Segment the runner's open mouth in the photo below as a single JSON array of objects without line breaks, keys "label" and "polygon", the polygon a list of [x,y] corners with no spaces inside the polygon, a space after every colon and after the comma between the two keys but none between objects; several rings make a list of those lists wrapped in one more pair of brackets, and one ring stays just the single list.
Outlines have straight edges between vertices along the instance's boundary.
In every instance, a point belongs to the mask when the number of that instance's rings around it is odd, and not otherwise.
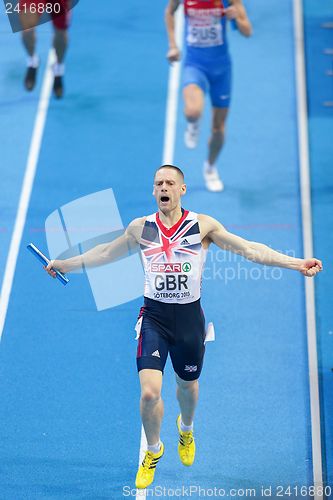
[{"label": "runner's open mouth", "polygon": [[165,202],[169,201],[169,197],[167,196],[162,196],[161,199],[162,202]]}]

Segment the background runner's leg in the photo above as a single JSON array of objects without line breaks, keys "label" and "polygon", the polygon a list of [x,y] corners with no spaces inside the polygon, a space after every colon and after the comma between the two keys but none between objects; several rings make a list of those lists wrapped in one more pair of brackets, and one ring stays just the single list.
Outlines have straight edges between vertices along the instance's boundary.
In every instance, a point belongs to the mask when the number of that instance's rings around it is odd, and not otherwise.
[{"label": "background runner's leg", "polygon": [[64,58],[68,44],[68,34],[67,30],[62,30],[55,28],[54,31],[53,45],[56,52],[57,58],[58,63],[63,63]]},{"label": "background runner's leg", "polygon": [[184,113],[188,123],[184,138],[186,146],[191,149],[195,148],[197,144],[199,135],[199,120],[202,114],[204,106],[204,92],[198,85],[194,84],[190,84],[185,87],[183,92],[184,96]]},{"label": "background runner's leg", "polygon": [[192,122],[196,121],[200,118],[203,111],[204,105],[204,94],[202,90],[198,85],[194,84],[190,84],[185,87],[183,92],[184,100],[184,113],[187,121]]},{"label": "background runner's leg", "polygon": [[28,54],[27,70],[24,81],[24,85],[27,90],[30,91],[35,87],[37,73],[37,69],[39,64],[39,58],[36,53],[36,32],[34,28],[38,23],[39,19],[39,13],[32,13],[29,11],[22,10],[20,13],[20,19],[23,31],[22,32],[22,41],[25,48]]},{"label": "background runner's leg", "polygon": [[230,108],[218,108],[214,107],[212,110],[212,130],[211,135],[209,140],[208,159],[209,164],[212,165],[214,164],[222,148],[224,143],[225,133],[225,124],[229,109]]},{"label": "background runner's leg", "polygon": [[36,40],[36,33],[34,28],[30,28],[32,29],[26,29],[26,30],[22,32],[22,41],[25,48],[29,56],[31,57],[33,56],[35,52]]}]

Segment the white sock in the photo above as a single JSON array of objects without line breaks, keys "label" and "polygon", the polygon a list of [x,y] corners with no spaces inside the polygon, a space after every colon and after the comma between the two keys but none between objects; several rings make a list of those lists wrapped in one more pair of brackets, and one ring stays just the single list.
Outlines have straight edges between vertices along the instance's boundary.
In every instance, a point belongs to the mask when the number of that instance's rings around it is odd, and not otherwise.
[{"label": "white sock", "polygon": [[188,130],[192,132],[193,131],[197,131],[197,130],[199,127],[199,120],[195,120],[197,121],[188,121]]},{"label": "white sock", "polygon": [[161,441],[159,440],[156,444],[152,445],[148,445],[147,450],[155,454],[156,454],[160,451],[161,447]]},{"label": "white sock", "polygon": [[204,162],[204,168],[206,172],[212,172],[216,168],[215,164],[210,164],[208,160]]},{"label": "white sock", "polygon": [[65,67],[64,63],[55,63],[53,66],[53,70],[54,76],[63,76],[65,71]]},{"label": "white sock", "polygon": [[180,427],[183,432],[188,432],[193,431],[193,421],[192,424],[188,426],[183,423],[182,418],[180,422]]},{"label": "white sock", "polygon": [[32,55],[34,56],[28,56],[27,61],[27,67],[29,67],[38,68],[39,64],[39,58],[37,54]]}]

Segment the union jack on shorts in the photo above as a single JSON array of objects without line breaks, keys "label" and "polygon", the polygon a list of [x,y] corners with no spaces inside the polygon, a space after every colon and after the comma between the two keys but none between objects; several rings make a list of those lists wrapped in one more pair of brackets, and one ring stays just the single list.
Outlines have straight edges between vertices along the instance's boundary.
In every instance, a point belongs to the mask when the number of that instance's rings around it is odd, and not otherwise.
[{"label": "union jack on shorts", "polygon": [[196,372],[197,370],[197,365],[185,365],[185,366],[184,370],[190,372]]}]

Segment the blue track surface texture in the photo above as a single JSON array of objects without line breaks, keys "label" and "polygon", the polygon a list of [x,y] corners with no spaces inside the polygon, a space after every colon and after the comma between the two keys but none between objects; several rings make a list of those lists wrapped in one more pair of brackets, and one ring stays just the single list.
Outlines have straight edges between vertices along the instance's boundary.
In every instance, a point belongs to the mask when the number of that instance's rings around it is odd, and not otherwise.
[{"label": "blue track surface texture", "polygon": [[[74,9],[70,48],[67,59],[66,96],[61,102],[51,99],[36,176],[23,237],[0,352],[0,443],[1,469],[0,498],[5,500],[42,499],[122,499],[124,486],[134,487],[140,443],[139,388],[135,362],[136,346],[133,329],[142,299],[97,313],[87,277],[73,274],[66,288],[47,277],[24,247],[31,241],[46,251],[44,224],[46,217],[60,206],[83,196],[112,186],[124,224],[155,209],[152,188],[152,175],[162,158],[168,75],[164,26],[164,2],[111,2],[104,0],[95,11],[84,0]],[[203,305],[207,321],[215,321],[216,342],[208,344],[201,384],[201,393],[196,418],[197,458],[192,468],[182,467],[177,456],[175,381],[169,363],[164,378],[165,417],[161,434],[167,450],[157,469],[155,485],[170,488],[194,485],[203,488],[255,488],[259,499],[262,485],[276,487],[312,485],[312,469],[307,352],[303,277],[295,272],[261,267],[215,250],[208,255],[203,290]],[[175,161],[185,172],[189,189],[183,207],[217,217],[228,229],[250,240],[261,241],[281,251],[302,256],[302,237],[299,184],[292,2],[257,0],[254,5],[247,1],[255,35],[244,40],[237,31],[229,32],[234,68],[233,102],[228,124],[226,146],[219,163],[226,188],[223,194],[208,193],[203,187],[202,172],[209,127],[209,108],[204,115],[200,144],[194,154],[183,147],[184,122],[180,100],[177,119]],[[5,264],[37,103],[38,90],[27,96],[22,89],[23,55],[18,36],[10,35],[2,19],[1,39],[8,45],[8,53],[1,53],[0,108],[5,154],[0,169],[7,185],[0,202],[5,214],[0,224],[1,266]],[[319,176],[313,173],[316,232],[315,250],[323,260],[329,251],[322,237],[331,193],[323,175],[329,166],[325,163]],[[323,396],[329,391],[328,355],[325,342],[332,342],[329,306],[324,290],[329,274],[318,281],[318,301],[322,346]],[[44,63],[46,58],[50,28],[44,25],[39,30]],[[309,127],[322,127],[327,117],[315,108]],[[327,429],[332,417],[332,406],[326,407]],[[18,130],[20,148],[12,140],[13,130]]]},{"label": "blue track surface texture", "polygon": [[332,0],[318,8],[318,3],[313,0],[306,0],[304,5],[307,72],[310,152],[314,237],[314,244],[315,254],[319,256],[325,264],[325,271],[317,282],[316,301],[321,392],[322,431],[323,445],[324,471],[326,483],[333,487],[333,430],[332,426],[333,416],[333,364],[332,360],[333,344],[333,336],[332,287],[333,271],[331,267],[333,247],[333,186],[332,169],[333,147],[332,139],[333,121],[333,78],[330,73],[333,69],[333,55],[327,54],[327,50],[333,48],[333,29],[326,26],[333,22],[333,4]]}]

